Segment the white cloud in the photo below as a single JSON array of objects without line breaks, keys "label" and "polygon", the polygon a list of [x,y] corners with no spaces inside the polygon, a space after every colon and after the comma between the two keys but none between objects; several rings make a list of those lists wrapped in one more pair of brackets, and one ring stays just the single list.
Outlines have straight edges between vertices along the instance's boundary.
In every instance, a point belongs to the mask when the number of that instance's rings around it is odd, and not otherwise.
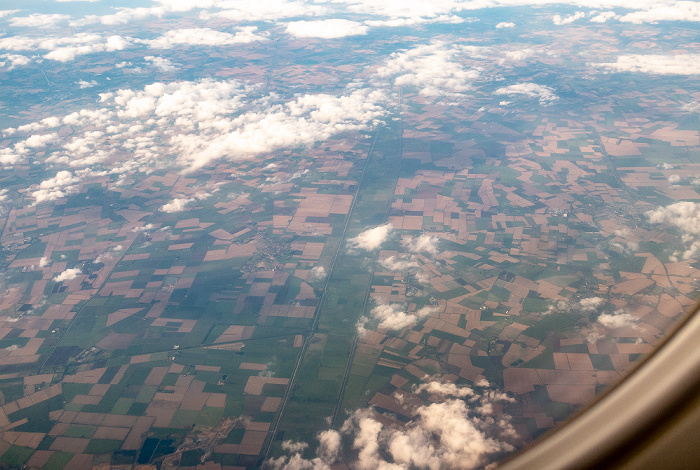
[{"label": "white cloud", "polygon": [[14,54],[4,54],[0,55],[0,59],[4,59],[0,63],[0,67],[4,67],[7,66],[8,70],[12,70],[19,66],[27,65],[31,63],[31,58],[22,55]]},{"label": "white cloud", "polygon": [[534,49],[531,48],[521,49],[510,51],[504,51],[505,60],[503,58],[503,64],[506,60],[505,59],[519,61],[526,59],[535,55],[538,51]]},{"label": "white cloud", "polygon": [[437,0],[433,1],[413,0],[394,1],[390,0],[336,0],[332,3],[341,3],[347,10],[362,14],[388,18],[380,23],[386,26],[404,26],[424,23],[441,22],[459,23],[465,21],[455,14],[467,10],[472,10],[497,5],[496,1],[486,0]]},{"label": "white cloud", "polygon": [[36,13],[26,17],[15,17],[10,19],[10,25],[17,27],[39,28],[53,26],[58,23],[66,21],[70,19],[70,15],[54,14],[40,14]]},{"label": "white cloud", "polygon": [[507,28],[511,28],[515,26],[515,23],[511,22],[501,22],[496,25],[497,30],[498,29]]},{"label": "white cloud", "polygon": [[617,237],[622,238],[622,243],[615,241],[611,243],[611,246],[617,247],[622,251],[629,251],[633,252],[638,251],[639,247],[639,243],[634,239],[634,235],[629,229],[626,228],[622,229],[614,230],[613,234]]},{"label": "white cloud", "polygon": [[618,19],[621,17],[618,15],[613,11],[605,11],[607,12],[602,12],[591,18],[590,21],[594,23],[604,23],[611,19]]},{"label": "white cloud", "polygon": [[[378,325],[378,329],[396,330],[400,330],[408,327],[412,327],[420,320],[428,316],[436,310],[432,307],[425,307],[414,313],[407,313],[403,304],[381,304],[374,307],[370,313],[372,318],[380,321]],[[365,326],[369,319],[365,318],[358,327],[364,330]]]},{"label": "white cloud", "polygon": [[417,317],[406,313],[403,306],[399,304],[389,304],[387,305],[379,305],[373,308],[371,312],[372,317],[380,320],[378,327],[379,329],[399,330],[407,327],[411,327],[415,325],[417,321]]},{"label": "white cloud", "polygon": [[472,49],[455,45],[450,46],[439,43],[434,43],[429,45],[422,45],[406,51],[393,53],[385,65],[377,70],[377,76],[385,78],[392,77],[395,86],[414,86],[419,88],[421,94],[428,96],[435,96],[442,95],[455,96],[471,89],[471,84],[480,74],[480,68],[467,68],[458,60],[464,53],[472,51]]},{"label": "white cloud", "polygon": [[439,312],[439,307],[435,306],[429,306],[429,305],[423,307],[416,311],[416,316],[420,319],[427,317],[433,314],[434,313]]},{"label": "white cloud", "polygon": [[402,246],[412,252],[417,253],[426,252],[435,255],[439,252],[437,246],[440,238],[423,234],[414,239],[413,237],[408,237],[402,241]]},{"label": "white cloud", "polygon": [[15,9],[16,10],[0,10],[0,18],[4,18],[3,17],[12,15],[20,11]]},{"label": "white cloud", "polygon": [[76,278],[83,273],[80,268],[69,268],[64,271],[53,278],[54,282],[59,282],[72,280]]},{"label": "white cloud", "polygon": [[210,139],[203,139],[197,136],[181,135],[172,139],[184,150],[180,160],[192,168],[198,168],[225,155],[236,155],[242,157],[268,152],[274,149],[300,145],[308,145],[319,140],[324,140],[340,132],[367,128],[386,112],[378,105],[386,98],[380,91],[356,90],[349,94],[338,97],[329,95],[305,95],[285,104],[271,106],[264,112],[250,112],[229,120],[217,123],[219,134]]},{"label": "white cloud", "polygon": [[175,198],[170,202],[162,206],[160,210],[163,212],[170,213],[180,212],[184,210],[189,203],[199,200],[204,200],[210,197],[211,194],[204,192],[200,192],[191,197],[187,198],[183,197]]},{"label": "white cloud", "polygon": [[497,89],[494,93],[498,95],[524,95],[530,97],[534,97],[538,98],[541,104],[548,104],[558,99],[553,89],[547,86],[531,83],[520,83]]},{"label": "white cloud", "polygon": [[391,256],[380,261],[380,264],[386,269],[390,271],[405,271],[409,269],[418,267],[419,265],[417,261],[412,257],[403,257]]},{"label": "white cloud", "polygon": [[355,237],[348,239],[348,244],[351,249],[362,249],[368,251],[374,250],[380,247],[383,242],[386,241],[393,229],[392,224],[386,224],[365,230]]},{"label": "white cloud", "polygon": [[94,80],[92,80],[89,82],[85,80],[80,80],[78,83],[80,89],[90,88],[96,86],[98,83]]},{"label": "white cloud", "polygon": [[326,269],[322,266],[316,266],[311,269],[311,279],[314,281],[325,279],[325,278],[327,274]]},{"label": "white cloud", "polygon": [[666,55],[648,54],[650,55],[622,55],[617,57],[615,62],[605,63],[595,63],[591,65],[619,72],[635,72],[665,75],[695,75],[700,74],[700,54],[688,54]]},{"label": "white cloud", "polygon": [[554,15],[553,20],[555,25],[562,25],[571,23],[586,16],[584,12],[580,11],[572,15],[563,18],[559,15]]},{"label": "white cloud", "polygon": [[136,233],[143,232],[147,232],[151,230],[155,229],[155,226],[150,223],[143,226],[138,227],[134,227],[131,231]]},{"label": "white cloud", "polygon": [[289,34],[298,37],[335,38],[360,35],[366,35],[369,28],[363,24],[353,21],[342,19],[325,19],[327,20],[308,21],[304,20],[300,21],[291,22],[287,24],[286,30]]},{"label": "white cloud", "polygon": [[415,393],[419,393],[423,391],[433,394],[452,397],[463,398],[473,396],[475,392],[470,387],[461,387],[453,383],[447,382],[432,381],[427,383],[422,384],[415,389]]},{"label": "white cloud", "polygon": [[[247,0],[225,1],[211,1],[208,6],[203,5],[204,2],[197,2],[198,5],[208,8],[214,7],[223,9],[222,11],[212,12],[207,11],[200,14],[200,18],[206,20],[213,18],[223,18],[240,22],[247,21],[273,21],[287,18],[315,16],[325,14],[328,12],[326,7],[298,0],[267,0],[263,1],[255,0]],[[190,5],[194,2],[184,2]],[[166,3],[161,0],[161,3]]]},{"label": "white cloud", "polygon": [[404,26],[430,22],[458,22],[463,20],[456,13],[473,10],[498,7],[556,4],[605,9],[620,7],[635,11],[620,17],[621,21],[636,23],[667,21],[700,21],[700,16],[696,2],[668,0],[641,0],[637,2],[628,0],[440,0],[427,2],[422,0],[404,0],[400,2],[388,0],[326,0],[312,3],[299,0],[200,0],[196,2],[180,0],[157,0],[157,6],[143,8],[117,8],[115,13],[102,16],[90,15],[70,23],[76,26],[99,23],[110,25],[124,24],[131,21],[163,16],[170,12],[182,12],[200,9],[200,19],[222,18],[239,22],[264,21],[275,21],[288,18],[298,18],[350,12],[384,18],[371,25],[368,20],[367,25]]},{"label": "white cloud", "polygon": [[294,442],[290,440],[284,440],[281,445],[282,449],[288,452],[292,452],[296,453],[301,452],[308,448],[309,444],[304,442]]},{"label": "white cloud", "polygon": [[37,203],[47,201],[51,201],[68,196],[77,192],[77,188],[76,184],[80,179],[69,171],[63,170],[60,171],[53,177],[43,181],[38,185],[38,189],[30,193]]},{"label": "white cloud", "polygon": [[604,327],[612,329],[633,327],[637,325],[638,319],[634,316],[628,313],[624,313],[617,311],[613,314],[603,314],[598,317],[597,322],[604,326]]},{"label": "white cloud", "polygon": [[[522,6],[565,5],[606,10],[614,8],[623,8],[633,11],[621,17],[621,21],[636,23],[667,21],[700,21],[700,8],[697,2],[691,1],[661,0],[490,0],[439,0],[435,1],[405,0],[400,2],[388,0],[333,0],[330,2],[339,4],[350,11],[367,15],[383,16],[394,20],[417,20],[433,18],[442,15],[447,16],[462,12],[479,9]],[[569,23],[585,16],[584,12],[578,12],[573,15],[563,18],[557,14],[559,24]],[[599,15],[607,15],[606,11]]]},{"label": "white cloud", "polygon": [[677,251],[671,257],[671,261],[693,258],[700,253],[700,204],[688,201],[681,201],[665,207],[658,207],[657,209],[648,211],[645,213],[651,224],[668,224],[676,227],[680,229],[682,233],[681,240],[686,244],[686,248],[683,252]]},{"label": "white cloud", "polygon": [[65,62],[73,60],[78,56],[100,52],[122,50],[131,46],[131,42],[123,37],[116,35],[105,38],[97,34],[80,33],[70,36],[55,38],[35,38],[23,36],[15,36],[0,38],[0,49],[15,51],[34,51],[38,49],[50,51],[44,57],[51,60]]},{"label": "white cloud", "polygon": [[192,171],[221,158],[245,159],[280,148],[309,145],[343,132],[372,128],[385,114],[384,102],[388,99],[382,92],[365,89],[355,89],[339,96],[322,94],[297,96],[292,101],[282,102],[277,95],[261,95],[258,88],[231,81],[204,80],[195,82],[154,83],[140,90],[123,89],[100,95],[100,106],[77,111],[61,118],[55,117],[15,129],[7,129],[2,133],[19,138],[22,133],[37,135],[0,150],[0,163],[10,165],[25,160],[32,154],[31,144],[45,134],[54,134],[61,125],[70,125],[76,132],[65,139],[45,161],[73,168],[105,169],[115,174],[119,174],[156,168],[173,167]]},{"label": "white cloud", "polygon": [[50,133],[52,134],[34,135],[27,138],[24,142],[24,146],[31,148],[43,148],[48,144],[56,140],[58,136],[56,133]]},{"label": "white cloud", "polygon": [[160,210],[163,212],[170,213],[180,212],[184,210],[187,205],[195,200],[194,198],[174,198],[173,200],[166,204],[162,206]]},{"label": "white cloud", "polygon": [[341,449],[341,435],[338,431],[332,430],[325,430],[318,434],[319,446],[317,454],[322,461],[327,462],[333,462],[337,460]]},{"label": "white cloud", "polygon": [[150,56],[145,56],[144,60],[151,62],[153,66],[160,70],[164,72],[168,72],[177,70],[177,67],[168,59],[162,57]]},{"label": "white cloud", "polygon": [[22,158],[21,155],[9,148],[0,149],[0,164],[6,166],[13,165],[21,161]]},{"label": "white cloud", "polygon": [[88,15],[81,19],[70,22],[70,26],[82,26],[100,23],[104,25],[119,25],[128,23],[135,20],[140,20],[155,17],[160,18],[168,12],[167,8],[159,7],[141,7],[137,8],[117,8],[117,13],[102,16],[92,15]]},{"label": "white cloud", "polygon": [[330,465],[334,463],[338,458],[341,450],[341,434],[337,431],[329,429],[316,434],[319,445],[316,451],[317,458],[309,460],[303,458],[300,453],[304,451],[308,447],[308,443],[303,442],[283,441],[282,445],[282,449],[295,455],[289,457],[283,456],[276,459],[272,459],[267,462],[273,469],[286,470],[331,470]]},{"label": "white cloud", "polygon": [[213,46],[230,45],[244,43],[248,43],[267,39],[265,36],[254,34],[258,27],[252,26],[247,26],[240,29],[234,34],[218,31],[208,28],[191,28],[171,30],[167,32],[163,35],[153,40],[145,41],[151,48],[166,49],[181,45],[196,46]]},{"label": "white cloud", "polygon": [[[269,462],[273,468],[290,470],[299,469],[326,470],[339,460],[342,436],[346,436],[352,443],[356,457],[349,467],[360,470],[405,470],[413,468],[430,469],[469,469],[485,466],[492,454],[514,450],[510,442],[518,437],[510,422],[510,416],[504,414],[496,415],[494,404],[515,401],[498,390],[486,390],[477,393],[470,388],[452,384],[433,381],[418,387],[417,392],[428,391],[436,401],[429,404],[414,407],[413,419],[403,425],[388,426],[372,409],[359,409],[348,418],[339,431],[330,430],[319,434],[320,447],[316,458],[310,460],[304,459],[297,453],[290,457],[284,456]],[[479,386],[489,386],[481,381]]]},{"label": "white cloud", "polygon": [[588,312],[596,311],[600,306],[606,303],[604,299],[599,297],[592,297],[588,298],[580,299],[579,304],[581,310]]},{"label": "white cloud", "polygon": [[464,23],[465,19],[455,15],[442,15],[430,18],[420,17],[397,18],[393,18],[381,20],[368,20],[364,21],[365,25],[373,27],[403,27],[424,24],[434,24],[438,23],[447,24],[455,24]]},{"label": "white cloud", "polygon": [[700,21],[700,4],[695,1],[674,1],[672,2],[654,2],[650,5],[646,5],[639,11],[627,14],[621,17],[620,21],[636,24],[649,23],[656,23],[660,21],[683,21],[696,22]]}]

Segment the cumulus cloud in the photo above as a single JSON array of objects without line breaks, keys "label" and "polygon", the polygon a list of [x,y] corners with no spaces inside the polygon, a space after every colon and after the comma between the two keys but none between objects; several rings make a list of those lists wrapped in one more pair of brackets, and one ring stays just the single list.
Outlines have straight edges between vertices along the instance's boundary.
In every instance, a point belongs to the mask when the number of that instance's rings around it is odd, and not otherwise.
[{"label": "cumulus cloud", "polygon": [[[407,313],[404,304],[379,304],[373,308],[370,312],[371,319],[378,320],[379,320],[378,329],[399,330],[409,327],[413,327],[419,321],[429,316],[436,311],[436,307],[427,306],[420,309],[414,313]],[[370,319],[363,316],[357,325],[359,335],[363,335],[366,330],[366,326]]]},{"label": "cumulus cloud", "polygon": [[302,452],[307,448],[309,444],[304,442],[296,442],[289,440],[284,440],[281,445],[282,449],[286,451],[295,453]]},{"label": "cumulus cloud", "polygon": [[194,198],[175,198],[167,204],[164,204],[161,208],[161,212],[171,213],[180,212],[184,210],[187,205],[195,200]]},{"label": "cumulus cloud", "polygon": [[132,44],[120,36],[114,35],[107,38],[103,44],[102,42],[77,46],[71,46],[61,47],[53,50],[44,56],[47,59],[63,62],[73,61],[77,56],[106,51],[116,51],[125,49]]},{"label": "cumulus cloud", "polygon": [[394,18],[379,20],[367,20],[363,23],[372,27],[401,27],[412,26],[422,24],[433,24],[437,23],[448,24],[457,24],[465,22],[464,18],[454,15],[442,15],[431,18],[419,17]]},{"label": "cumulus cloud", "polygon": [[132,45],[128,39],[115,35],[105,38],[97,34],[79,33],[70,36],[51,38],[42,38],[19,36],[13,36],[0,38],[0,49],[15,51],[34,51],[38,49],[51,51],[43,56],[48,59],[63,62],[72,61],[78,56],[99,52],[123,50]]},{"label": "cumulus cloud", "polygon": [[380,264],[386,269],[390,271],[405,271],[409,269],[418,267],[419,265],[417,261],[412,257],[405,257],[391,256],[380,261]]},{"label": "cumulus cloud", "polygon": [[605,11],[607,12],[602,12],[591,18],[590,21],[594,23],[604,23],[611,19],[616,19],[621,17],[618,15],[613,11]]},{"label": "cumulus cloud", "polygon": [[143,232],[147,232],[156,228],[153,224],[150,223],[143,226],[138,227],[134,227],[131,231],[135,233]]},{"label": "cumulus cloud", "polygon": [[83,273],[80,268],[69,268],[64,271],[53,278],[54,282],[59,282],[72,280],[76,278]]},{"label": "cumulus cloud", "polygon": [[73,27],[91,24],[117,25],[139,20],[162,17],[170,12],[183,12],[199,9],[201,19],[223,18],[239,22],[268,21],[350,12],[385,18],[375,21],[385,26],[404,26],[432,22],[460,22],[464,20],[457,13],[485,8],[550,4],[563,4],[591,8],[611,8],[620,7],[635,11],[620,17],[621,21],[636,23],[667,21],[700,21],[700,15],[696,2],[669,0],[656,1],[646,0],[635,2],[628,0],[600,0],[596,1],[576,0],[444,0],[429,2],[418,0],[405,0],[399,3],[383,0],[329,0],[311,3],[300,0],[267,0],[263,2],[255,0],[202,0],[195,2],[176,0],[157,0],[157,5],[149,7],[127,8],[117,8],[115,13],[101,16],[89,15],[70,23]]},{"label": "cumulus cloud", "polygon": [[316,266],[311,269],[311,279],[314,281],[325,279],[326,275],[327,275],[326,270],[323,266]]},{"label": "cumulus cloud", "polygon": [[[306,2],[301,0],[238,0],[234,2],[223,0],[224,1],[196,2],[198,6],[206,8],[221,8],[221,11],[203,11],[200,15],[200,19],[220,18],[238,21],[273,21],[287,18],[317,16],[328,13],[328,9],[324,6]],[[184,2],[186,6],[192,7],[194,2]],[[161,0],[160,3],[167,7],[168,2]]]},{"label": "cumulus cloud", "polygon": [[501,22],[496,25],[497,30],[498,29],[507,28],[511,28],[515,26],[515,23],[511,22]]},{"label": "cumulus cloud", "polygon": [[90,88],[96,86],[97,84],[98,83],[94,80],[92,80],[89,82],[85,80],[80,80],[80,81],[76,83],[78,84],[80,89]]},{"label": "cumulus cloud", "polygon": [[603,63],[595,63],[591,65],[617,72],[633,72],[664,75],[695,75],[700,74],[700,54],[683,54],[671,55],[651,54],[641,55],[622,55],[617,57],[615,62]]},{"label": "cumulus cloud", "polygon": [[9,71],[18,67],[27,65],[31,63],[31,58],[22,55],[14,54],[2,54],[0,57],[0,67],[7,67]]},{"label": "cumulus cloud", "polygon": [[431,382],[422,384],[415,389],[415,393],[419,393],[425,391],[431,394],[434,394],[446,396],[463,398],[474,395],[474,391],[468,387],[461,387],[453,383],[447,382],[431,381]]},{"label": "cumulus cloud", "polygon": [[411,0],[396,1],[378,0],[336,0],[332,2],[343,4],[344,9],[357,13],[370,16],[384,17],[386,19],[374,21],[370,20],[365,23],[374,26],[406,26],[429,23],[461,23],[465,20],[456,14],[466,10],[471,10],[494,6],[498,6],[498,2],[493,0],[480,0],[476,1],[466,0],[447,0],[433,1]]},{"label": "cumulus cloud", "polygon": [[417,321],[417,316],[406,313],[404,305],[398,304],[387,304],[385,305],[378,305],[371,310],[371,314],[373,318],[380,320],[378,327],[379,329],[399,330],[407,327],[411,327],[415,325]]},{"label": "cumulus cloud", "polygon": [[82,26],[94,24],[113,25],[119,25],[128,23],[135,20],[141,20],[156,17],[161,17],[166,14],[169,10],[161,6],[155,7],[120,8],[118,8],[116,13],[101,16],[95,15],[88,15],[78,20],[73,21],[69,24],[72,26]]},{"label": "cumulus cloud", "polygon": [[212,195],[208,193],[198,193],[191,197],[188,198],[182,197],[175,198],[171,201],[162,206],[160,210],[163,212],[170,213],[180,212],[184,210],[189,203],[199,200],[204,200],[210,197]]},{"label": "cumulus cloud", "polygon": [[616,240],[611,242],[611,246],[618,248],[621,252],[629,251],[634,252],[639,249],[639,243],[635,239],[634,235],[629,229],[626,228],[622,229],[614,230],[613,234],[621,240]]},{"label": "cumulus cloud", "polygon": [[700,5],[694,1],[668,1],[664,2],[651,2],[651,4],[642,4],[641,8],[632,6],[632,8],[642,10],[626,14],[621,17],[620,21],[636,24],[649,23],[656,23],[660,21],[688,21],[696,22],[700,21]]},{"label": "cumulus cloud", "polygon": [[203,139],[190,136],[180,136],[173,139],[185,149],[181,160],[196,168],[204,165],[224,155],[248,156],[268,152],[274,149],[299,145],[307,145],[344,131],[364,129],[375,123],[386,111],[378,105],[386,98],[380,91],[356,90],[349,94],[338,97],[324,94],[301,96],[290,102],[269,107],[265,113],[251,112],[230,120],[217,123],[218,130],[223,131],[212,139]]},{"label": "cumulus cloud", "polygon": [[553,15],[553,23],[556,25],[562,25],[571,23],[586,16],[584,12],[580,11],[568,16],[563,18],[559,15]]},{"label": "cumulus cloud", "polygon": [[71,16],[59,14],[32,14],[26,17],[15,17],[10,19],[10,25],[16,27],[40,28],[45,27],[53,26],[61,22],[64,22],[70,19]]},{"label": "cumulus cloud", "polygon": [[645,214],[651,224],[667,224],[679,228],[682,234],[681,240],[686,244],[686,248],[683,252],[679,251],[674,252],[670,258],[671,262],[680,259],[687,259],[695,257],[700,251],[700,204],[688,201],[681,201],[667,206],[648,211]]},{"label": "cumulus cloud", "polygon": [[355,237],[348,239],[348,244],[350,249],[360,249],[368,251],[374,250],[380,247],[383,242],[387,240],[393,229],[391,224],[387,223],[376,227],[365,230]]},{"label": "cumulus cloud", "polygon": [[361,23],[343,19],[325,19],[327,20],[306,21],[306,20],[291,22],[287,24],[286,31],[290,34],[297,37],[337,38],[349,36],[366,35],[369,28]]},{"label": "cumulus cloud", "polygon": [[162,57],[150,56],[145,56],[144,60],[151,62],[152,65],[161,71],[168,72],[177,70],[177,67],[168,59]]},{"label": "cumulus cloud", "polygon": [[628,313],[624,313],[620,311],[617,311],[612,314],[603,314],[598,317],[597,322],[603,326],[607,328],[613,329],[633,327],[637,325],[638,319],[634,316]]},{"label": "cumulus cloud", "polygon": [[50,263],[50,259],[47,257],[42,257],[40,258],[39,267],[41,267],[42,268],[46,266]]},{"label": "cumulus cloud", "polygon": [[268,39],[264,36],[256,34],[257,26],[248,26],[237,29],[236,35],[207,28],[191,28],[171,30],[157,38],[146,42],[151,48],[164,49],[185,45],[190,46],[216,46],[240,44]]},{"label": "cumulus cloud", "polygon": [[[417,406],[413,418],[404,425],[387,426],[373,409],[359,409],[348,418],[339,431],[331,431],[333,447],[337,441],[339,449],[342,436],[348,436],[357,457],[350,466],[359,470],[407,470],[413,468],[439,469],[443,468],[470,469],[486,465],[492,454],[514,450],[511,442],[518,437],[507,414],[495,415],[494,404],[514,401],[503,393],[493,390],[477,393],[467,387],[431,381],[423,390],[444,391],[448,393],[435,393],[436,401],[430,404]],[[291,457],[284,456],[271,462],[274,468],[297,469],[327,469],[337,461],[340,452],[334,452],[325,458],[317,457],[312,460],[303,459],[298,453]]]},{"label": "cumulus cloud", "polygon": [[[26,160],[42,143],[52,143],[54,151],[45,159],[48,163],[124,175],[130,172],[169,167],[192,171],[221,158],[244,159],[283,148],[309,145],[340,133],[371,128],[385,115],[386,95],[376,90],[354,88],[339,96],[320,94],[300,95],[285,103],[276,95],[261,95],[258,88],[235,81],[202,80],[195,82],[154,83],[139,90],[121,89],[114,92],[101,94],[99,106],[74,112],[62,117],[54,117],[16,128],[5,129],[2,134],[15,138],[15,143],[0,150],[0,164],[11,165]],[[74,133],[57,144],[53,141],[59,128],[64,125],[72,126]],[[73,170],[76,176],[87,176],[80,170]]]},{"label": "cumulus cloud", "polygon": [[36,203],[47,201],[52,201],[76,193],[78,188],[76,184],[81,179],[69,171],[63,170],[57,173],[54,177],[45,180],[41,182],[36,190],[31,193],[32,197],[35,199]]},{"label": "cumulus cloud", "polygon": [[417,253],[426,252],[433,255],[439,254],[437,246],[440,238],[423,234],[414,239],[413,237],[408,237],[402,241],[402,246],[412,252]]},{"label": "cumulus cloud", "polygon": [[322,461],[327,462],[332,462],[336,461],[340,453],[341,447],[341,437],[340,433],[334,430],[326,430],[318,434],[319,446],[317,454]]},{"label": "cumulus cloud", "polygon": [[418,88],[421,94],[428,96],[437,96],[441,95],[456,96],[471,89],[472,83],[480,74],[480,68],[467,68],[460,62],[459,58],[466,53],[473,52],[473,48],[444,44],[437,42],[432,44],[419,46],[409,50],[395,53],[391,55],[385,65],[377,70],[377,76],[383,78],[392,78],[395,86],[414,86]]},{"label": "cumulus cloud", "polygon": [[282,450],[295,454],[290,457],[284,456],[275,459],[268,460],[268,464],[274,469],[285,470],[331,470],[330,465],[334,463],[338,458],[341,448],[341,434],[337,431],[329,429],[321,432],[316,436],[319,443],[316,453],[317,457],[313,459],[304,459],[300,454],[308,447],[308,443],[303,442],[283,441],[282,446]]},{"label": "cumulus cloud", "polygon": [[558,99],[553,89],[547,86],[531,83],[520,83],[504,87],[498,88],[494,93],[498,95],[525,95],[525,96],[538,98],[541,104],[549,104]]},{"label": "cumulus cloud", "polygon": [[579,304],[581,310],[588,312],[596,311],[600,306],[606,303],[604,299],[599,297],[589,297],[591,298],[580,299]]}]

